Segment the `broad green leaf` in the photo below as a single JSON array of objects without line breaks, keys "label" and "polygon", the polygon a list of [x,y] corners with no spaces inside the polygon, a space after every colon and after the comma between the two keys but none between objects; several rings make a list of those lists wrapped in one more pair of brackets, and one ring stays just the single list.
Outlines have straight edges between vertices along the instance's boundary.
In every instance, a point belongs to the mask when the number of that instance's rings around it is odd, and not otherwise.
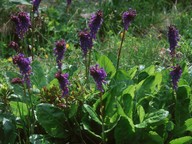
[{"label": "broad green leaf", "polygon": [[185,137],[181,137],[173,140],[168,143],[170,144],[191,144],[192,142],[192,137],[190,136],[183,136]]},{"label": "broad green leaf", "polygon": [[134,66],[136,67],[131,68],[127,73],[132,80],[135,76],[138,70],[138,66]]},{"label": "broad green leaf", "polygon": [[157,132],[151,131],[150,131],[148,135],[150,137],[151,141],[152,141],[156,144],[163,144],[164,140],[163,139]]},{"label": "broad green leaf", "polygon": [[109,58],[107,56],[103,55],[101,56],[100,56],[97,62],[100,66],[100,67],[104,68],[107,73],[111,73],[111,76],[113,76],[116,70],[113,64]]},{"label": "broad green leaf", "polygon": [[148,125],[156,123],[161,121],[168,117],[169,112],[163,109],[161,109],[155,112],[151,113],[147,116],[146,117],[143,122],[139,123],[141,124],[136,124],[135,127],[140,128],[146,128]]},{"label": "broad green leaf", "polygon": [[45,75],[45,68],[44,70],[42,63],[41,65],[40,61],[35,61],[31,64],[32,68],[33,74],[31,77],[31,80],[33,84],[34,84],[40,89],[45,86],[46,86],[47,82]]},{"label": "broad green leaf", "polygon": [[144,108],[140,105],[138,106],[137,107],[137,113],[139,117],[140,122],[142,122],[143,121],[145,116],[145,112]]},{"label": "broad green leaf", "polygon": [[77,112],[78,108],[78,104],[74,103],[73,105],[72,103],[69,111],[69,118],[71,118],[75,116]]},{"label": "broad green leaf", "polygon": [[17,4],[30,5],[32,4],[25,0],[9,0],[9,2]]},{"label": "broad green leaf", "polygon": [[51,143],[47,140],[46,140],[45,136],[44,136],[40,134],[34,134],[30,136],[29,139],[31,144],[49,144]]},{"label": "broad green leaf", "polygon": [[149,76],[154,74],[155,72],[155,67],[156,66],[152,65],[143,70],[141,72],[138,76],[138,82],[139,82],[145,79]]},{"label": "broad green leaf", "polygon": [[127,117],[123,117],[123,115],[118,122],[117,126],[115,128],[115,133],[114,131],[115,139],[115,143],[118,144],[124,144],[128,142],[132,139],[134,133],[134,129],[132,128],[132,124],[130,124],[130,122]]},{"label": "broad green leaf", "polygon": [[3,128],[4,134],[3,139],[4,137],[4,143],[6,144],[11,143],[9,144],[15,143],[16,137],[16,128],[12,121],[6,118],[3,118]]},{"label": "broad green leaf", "polygon": [[93,109],[92,107],[86,104],[84,104],[83,107],[88,113],[91,118],[96,122],[101,125],[102,123],[99,118],[97,114]]},{"label": "broad green leaf", "polygon": [[[28,113],[28,109],[26,104],[22,102],[19,102],[11,101],[10,104],[11,109],[14,115],[18,117],[22,116],[26,116]],[[20,114],[21,112],[21,116]]]},{"label": "broad green leaf", "polygon": [[54,137],[59,138],[67,138],[69,135],[69,127],[67,125],[67,118],[65,116],[64,112],[60,109],[50,104],[44,103],[40,103],[42,104],[37,105],[36,109],[36,113],[37,119],[38,121],[41,125],[46,131],[48,134]]}]

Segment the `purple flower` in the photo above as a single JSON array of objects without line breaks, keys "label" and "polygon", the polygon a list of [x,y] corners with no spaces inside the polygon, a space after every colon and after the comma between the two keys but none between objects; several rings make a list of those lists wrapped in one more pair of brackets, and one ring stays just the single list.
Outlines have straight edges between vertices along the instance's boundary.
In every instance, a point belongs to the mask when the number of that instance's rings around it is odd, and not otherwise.
[{"label": "purple flower", "polygon": [[175,65],[177,66],[172,67],[173,69],[170,73],[171,77],[171,81],[174,89],[177,89],[178,85],[178,82],[181,76],[182,72],[182,70],[180,66],[179,65]]},{"label": "purple flower", "polygon": [[34,0],[32,1],[33,5],[33,12],[38,12],[38,8],[40,4],[41,0]]},{"label": "purple flower", "polygon": [[55,46],[54,50],[56,57],[56,61],[58,65],[58,68],[61,72],[61,67],[62,65],[61,60],[62,60],[64,56],[64,52],[66,51],[66,44],[64,40],[63,39],[61,40],[56,42],[56,48]]},{"label": "purple flower", "polygon": [[31,60],[29,58],[25,58],[23,54],[18,54],[17,56],[13,57],[13,63],[17,65],[19,67],[20,71],[21,75],[22,73],[23,78],[26,83],[26,84],[28,87],[28,89],[31,85],[30,82],[31,68],[30,63],[31,65]]},{"label": "purple flower", "polygon": [[71,5],[71,1],[73,0],[67,0],[67,6]]},{"label": "purple flower", "polygon": [[96,38],[96,34],[97,32],[100,28],[103,21],[103,12],[100,10],[98,11],[94,14],[92,15],[90,21],[89,20],[89,25],[91,37],[95,39]]},{"label": "purple flower", "polygon": [[18,37],[22,39],[23,38],[25,34],[28,30],[31,25],[31,23],[30,18],[26,12],[21,12],[17,15],[19,16],[12,16],[11,19],[15,24],[16,26],[16,32],[18,36]]},{"label": "purple flower", "polygon": [[17,52],[18,52],[19,48],[19,47],[18,43],[17,43],[13,41],[11,41],[8,46],[13,49]]},{"label": "purple flower", "polygon": [[55,78],[57,78],[59,82],[61,90],[62,90],[62,97],[64,97],[68,95],[69,91],[68,87],[69,83],[68,78],[69,77],[68,73],[64,74],[61,74],[61,72],[57,72],[55,75]]},{"label": "purple flower", "polygon": [[79,32],[80,44],[81,47],[84,54],[84,56],[86,56],[89,48],[90,49],[91,49],[93,45],[92,38],[89,32],[85,30],[86,31],[83,31]]},{"label": "purple flower", "polygon": [[104,91],[102,87],[102,84],[107,82],[105,80],[105,79],[107,75],[104,69],[103,68],[99,68],[99,66],[97,63],[96,65],[91,67],[90,70],[90,74],[94,79],[96,83],[98,90],[100,90],[102,93]]},{"label": "purple flower", "polygon": [[129,9],[129,10],[123,13],[122,18],[125,31],[126,29],[127,31],[130,24],[132,20],[133,21],[136,15],[136,10]]},{"label": "purple flower", "polygon": [[171,25],[170,27],[169,25],[168,38],[170,45],[170,52],[171,56],[174,56],[175,54],[175,49],[178,44],[179,39],[180,41],[179,34],[179,33],[175,26]]}]

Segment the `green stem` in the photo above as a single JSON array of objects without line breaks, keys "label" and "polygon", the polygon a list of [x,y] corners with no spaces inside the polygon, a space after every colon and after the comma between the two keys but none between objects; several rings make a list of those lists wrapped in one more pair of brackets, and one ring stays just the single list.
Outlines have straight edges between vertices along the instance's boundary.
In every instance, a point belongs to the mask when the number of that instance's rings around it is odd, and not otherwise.
[{"label": "green stem", "polygon": [[31,38],[32,46],[31,53],[32,51],[32,60],[34,60],[34,13],[32,11],[31,15],[32,23],[32,34]]},{"label": "green stem", "polygon": [[[31,129],[30,133],[33,134],[34,132],[34,121],[35,123],[34,109],[33,104],[31,96],[31,92],[29,88],[28,89],[29,97],[30,103],[30,107],[32,111],[32,116]],[[29,112],[30,114],[30,110],[29,108]]]},{"label": "green stem", "polygon": [[101,114],[102,128],[102,134],[101,132],[102,140],[102,144],[105,144],[105,134],[104,121],[104,108],[102,96],[102,91],[100,94],[100,110]]},{"label": "green stem", "polygon": [[122,38],[121,39],[121,43],[119,48],[118,51],[117,63],[116,70],[118,70],[119,66],[120,59],[121,51],[124,39],[125,39],[125,34],[126,30],[124,29]]}]

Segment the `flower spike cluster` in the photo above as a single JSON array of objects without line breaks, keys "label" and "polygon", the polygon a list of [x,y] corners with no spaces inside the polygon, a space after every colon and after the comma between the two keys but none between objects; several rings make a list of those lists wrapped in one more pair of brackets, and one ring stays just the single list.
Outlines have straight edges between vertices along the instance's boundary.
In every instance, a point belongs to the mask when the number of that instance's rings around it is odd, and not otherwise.
[{"label": "flower spike cluster", "polygon": [[93,39],[94,38],[95,39],[96,38],[96,34],[100,28],[103,22],[103,12],[100,10],[98,11],[94,14],[92,15],[90,20],[89,23],[90,33]]},{"label": "flower spike cluster", "polygon": [[64,97],[68,95],[69,91],[68,87],[69,83],[68,78],[69,77],[68,73],[64,74],[61,74],[61,72],[57,72],[55,75],[55,78],[57,78],[59,82],[61,90],[62,90],[62,97]]},{"label": "flower spike cluster", "polygon": [[168,36],[168,40],[170,45],[170,53],[172,57],[175,55],[175,49],[178,45],[178,41],[180,40],[179,35],[179,33],[175,26],[171,25],[172,26],[169,26]]},{"label": "flower spike cluster", "polygon": [[28,58],[27,58],[22,54],[18,54],[17,56],[13,57],[13,64],[17,65],[19,67],[20,71],[21,75],[22,74],[24,81],[25,81],[28,88],[31,86],[30,81],[31,69],[32,69],[30,65],[31,64],[31,60]]},{"label": "flower spike cluster", "polygon": [[98,90],[100,90],[102,93],[104,91],[102,87],[102,84],[106,83],[105,79],[107,75],[104,69],[103,68],[99,68],[99,66],[97,63],[96,65],[91,67],[90,70],[90,74],[94,79],[96,83]]},{"label": "flower spike cluster", "polygon": [[182,72],[182,70],[180,66],[179,65],[175,65],[177,66],[171,67],[174,69],[170,72],[172,84],[173,85],[173,89],[175,89],[176,90],[178,86],[178,82],[181,76]]},{"label": "flower spike cluster", "polygon": [[56,42],[56,47],[54,48],[54,52],[56,57],[56,61],[58,66],[58,68],[61,72],[62,63],[63,62],[61,62],[64,56],[64,54],[66,50],[66,44],[64,40],[63,39],[61,40]]},{"label": "flower spike cluster", "polygon": [[16,33],[21,40],[23,38],[25,34],[31,26],[31,23],[29,15],[25,12],[19,12],[18,16],[11,16],[11,20],[15,23],[16,27]]},{"label": "flower spike cluster", "polygon": [[130,9],[129,10],[123,13],[122,17],[124,28],[127,32],[129,26],[131,23],[131,21],[133,21],[136,15],[136,10]]},{"label": "flower spike cluster", "polygon": [[92,37],[91,37],[90,33],[86,30],[84,31],[79,32],[80,44],[81,47],[84,54],[84,56],[86,56],[89,48],[90,49],[91,49],[93,45]]},{"label": "flower spike cluster", "polygon": [[38,10],[41,0],[34,0],[32,1],[33,5],[33,12],[38,12]]},{"label": "flower spike cluster", "polygon": [[70,6],[72,1],[73,0],[66,0],[67,2],[67,6]]}]

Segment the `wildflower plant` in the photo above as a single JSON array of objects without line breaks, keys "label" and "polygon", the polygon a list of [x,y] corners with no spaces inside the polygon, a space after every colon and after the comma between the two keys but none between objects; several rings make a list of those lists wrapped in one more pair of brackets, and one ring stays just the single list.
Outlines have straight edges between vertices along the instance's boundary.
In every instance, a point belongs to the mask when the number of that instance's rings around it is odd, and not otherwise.
[{"label": "wildflower plant", "polygon": [[87,30],[86,30],[79,32],[79,35],[78,35],[80,39],[80,46],[83,52],[84,56],[86,56],[89,49],[90,50],[92,48],[93,44],[92,38],[90,34]]},{"label": "wildflower plant", "polygon": [[181,76],[182,72],[182,70],[180,66],[179,65],[175,65],[177,66],[171,67],[174,69],[170,72],[172,85],[174,90],[176,90],[178,86],[178,82]]},{"label": "wildflower plant", "polygon": [[125,33],[128,29],[128,27],[129,27],[131,23],[134,19],[135,18],[137,13],[136,14],[136,10],[131,9],[127,10],[129,11],[123,12],[122,16],[123,26],[124,27],[123,34],[121,39],[121,43],[119,49],[118,49],[117,64],[116,69],[120,68],[119,67],[120,58],[121,52],[122,47],[124,39],[125,39]]},{"label": "wildflower plant", "polygon": [[32,1],[33,7],[33,12],[38,12],[38,9],[41,2],[41,0],[34,0]]},{"label": "wildflower plant", "polygon": [[30,67],[31,61],[30,59],[25,57],[23,53],[22,55],[21,53],[19,54],[18,55],[13,57],[13,64],[17,65],[19,67],[21,75],[22,75],[25,82],[28,88],[32,87],[31,86],[30,80],[30,76],[32,72],[31,69],[32,71],[31,65]]},{"label": "wildflower plant", "polygon": [[90,75],[92,76],[96,83],[97,87],[98,90],[102,92],[104,92],[104,88],[103,90],[102,85],[106,83],[105,79],[107,75],[104,69],[103,68],[99,68],[99,66],[97,63],[96,65],[91,67],[90,70]]},{"label": "wildflower plant", "polygon": [[56,57],[56,61],[58,66],[58,68],[61,72],[62,63],[63,62],[61,62],[64,56],[64,54],[66,50],[66,45],[65,40],[62,39],[62,40],[57,41],[55,45],[57,46],[54,48],[54,52]]},{"label": "wildflower plant", "polygon": [[68,78],[69,77],[68,73],[64,74],[60,73],[62,72],[57,72],[55,75],[55,79],[56,77],[59,82],[60,86],[60,87],[62,91],[62,96],[63,98],[67,96],[68,96],[69,92],[69,88],[68,87],[69,83]]},{"label": "wildflower plant", "polygon": [[170,47],[170,54],[173,58],[175,55],[175,50],[178,45],[178,41],[180,40],[179,36],[179,32],[176,28],[176,27],[172,25],[170,26],[169,27],[168,36],[168,40],[170,45],[169,49]]},{"label": "wildflower plant", "polygon": [[94,39],[96,38],[96,35],[101,26],[103,22],[103,12],[101,10],[97,11],[94,15],[93,13],[89,21],[89,25],[91,37]]},{"label": "wildflower plant", "polygon": [[11,19],[15,24],[16,26],[16,33],[20,39],[23,39],[24,36],[31,26],[31,21],[29,16],[28,13],[24,12],[19,12],[17,16],[12,16]]}]

